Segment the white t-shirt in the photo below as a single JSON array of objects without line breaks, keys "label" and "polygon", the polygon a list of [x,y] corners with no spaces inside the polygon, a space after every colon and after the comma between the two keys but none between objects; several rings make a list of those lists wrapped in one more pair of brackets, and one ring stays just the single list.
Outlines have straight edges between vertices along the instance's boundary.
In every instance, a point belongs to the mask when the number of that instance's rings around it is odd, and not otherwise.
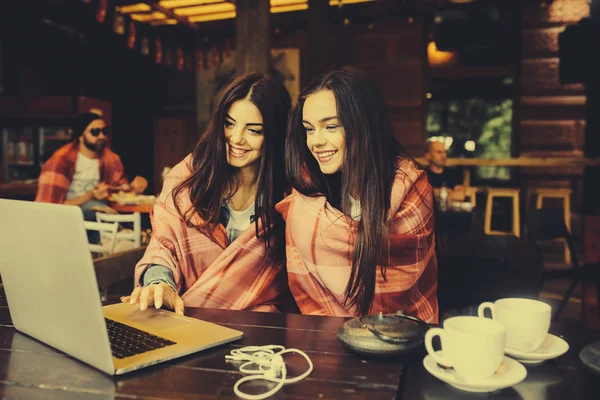
[{"label": "white t-shirt", "polygon": [[232,242],[243,232],[250,226],[251,222],[250,220],[255,210],[255,206],[253,202],[250,207],[245,210],[241,211],[237,211],[232,209],[227,203],[226,206],[230,214],[228,222],[225,228],[230,243]]},{"label": "white t-shirt", "polygon": [[74,176],[66,195],[66,199],[68,200],[79,197],[95,188],[98,184],[100,179],[99,168],[99,159],[95,159],[89,158],[81,153],[78,153]]},{"label": "white t-shirt", "polygon": [[362,208],[361,210],[361,205],[360,201],[355,199],[351,196],[350,195],[351,211],[351,218],[354,220],[359,221],[361,218]]}]

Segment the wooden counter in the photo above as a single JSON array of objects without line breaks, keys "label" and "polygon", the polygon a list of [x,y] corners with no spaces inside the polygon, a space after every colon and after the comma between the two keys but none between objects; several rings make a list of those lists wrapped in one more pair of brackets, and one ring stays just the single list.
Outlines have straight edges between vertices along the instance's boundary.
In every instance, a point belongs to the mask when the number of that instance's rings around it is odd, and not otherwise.
[{"label": "wooden counter", "polygon": [[[447,166],[492,166],[515,167],[537,167],[560,166],[585,166],[600,165],[600,159],[596,158],[570,157],[515,157],[517,158],[497,159],[467,158],[447,158]],[[425,165],[429,162],[423,157],[415,159],[419,162]]]},{"label": "wooden counter", "polygon": [[[515,157],[517,158],[497,159],[467,158],[447,158],[447,166],[459,166],[463,167],[482,166],[520,167],[573,167],[596,166],[600,165],[600,158],[568,157]],[[470,168],[464,168],[464,173],[463,177],[464,181],[463,186],[470,187]],[[429,164],[424,157],[420,157],[415,160],[424,165]]]},{"label": "wooden counter", "polygon": [[0,183],[0,198],[12,199],[27,200],[32,200],[35,198],[37,190],[37,182],[35,183]]}]

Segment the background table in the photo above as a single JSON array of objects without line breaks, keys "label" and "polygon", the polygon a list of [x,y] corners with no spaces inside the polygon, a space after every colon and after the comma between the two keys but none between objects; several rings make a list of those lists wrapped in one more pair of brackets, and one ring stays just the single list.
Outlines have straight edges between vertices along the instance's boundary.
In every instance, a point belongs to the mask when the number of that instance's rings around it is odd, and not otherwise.
[{"label": "background table", "polygon": [[152,203],[147,203],[136,205],[128,205],[115,202],[110,202],[109,206],[116,211],[122,213],[134,213],[136,212],[149,214],[152,211],[153,205]]}]

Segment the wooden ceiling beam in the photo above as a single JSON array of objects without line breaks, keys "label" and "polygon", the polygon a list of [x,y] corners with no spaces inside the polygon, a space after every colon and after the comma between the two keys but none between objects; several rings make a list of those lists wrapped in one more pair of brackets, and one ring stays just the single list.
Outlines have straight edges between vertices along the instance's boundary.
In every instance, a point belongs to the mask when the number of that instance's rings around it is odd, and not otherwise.
[{"label": "wooden ceiling beam", "polygon": [[109,6],[119,7],[124,6],[128,6],[140,3],[146,3],[146,1],[144,0],[112,0],[109,2]]},{"label": "wooden ceiling beam", "polygon": [[158,0],[151,0],[146,2],[155,10],[163,12],[167,17],[171,19],[175,19],[181,24],[195,31],[199,30],[196,24],[189,21],[187,17],[183,17],[177,14],[171,9],[166,8],[160,5]]}]

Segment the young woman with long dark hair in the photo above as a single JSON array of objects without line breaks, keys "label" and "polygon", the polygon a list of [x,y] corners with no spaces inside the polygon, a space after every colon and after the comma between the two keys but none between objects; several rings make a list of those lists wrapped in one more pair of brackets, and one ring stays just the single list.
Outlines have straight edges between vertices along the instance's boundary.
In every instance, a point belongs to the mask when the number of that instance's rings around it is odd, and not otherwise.
[{"label": "young woman with long dark hair", "polygon": [[192,153],[172,169],[165,179],[162,192],[155,202],[152,215],[153,236],[144,256],[135,268],[135,280],[138,286],[130,296],[122,298],[123,302],[139,303],[142,310],[151,304],[158,308],[164,306],[182,314],[185,306],[269,311],[284,310],[293,302],[289,292],[285,270],[284,222],[273,206],[283,198],[287,185],[284,167],[284,147],[287,118],[291,105],[289,95],[282,84],[263,74],[248,74],[238,78],[225,89],[208,127]]},{"label": "young woman with long dark hair", "polygon": [[425,172],[405,153],[394,139],[383,99],[373,82],[358,70],[346,68],[322,75],[303,90],[290,117],[286,147],[286,162],[288,177],[294,189],[293,193],[276,206],[286,221],[287,263],[289,286],[302,314],[349,316],[371,313],[403,311],[429,322],[438,322],[437,289],[437,259],[435,251],[434,210],[432,191]]}]

